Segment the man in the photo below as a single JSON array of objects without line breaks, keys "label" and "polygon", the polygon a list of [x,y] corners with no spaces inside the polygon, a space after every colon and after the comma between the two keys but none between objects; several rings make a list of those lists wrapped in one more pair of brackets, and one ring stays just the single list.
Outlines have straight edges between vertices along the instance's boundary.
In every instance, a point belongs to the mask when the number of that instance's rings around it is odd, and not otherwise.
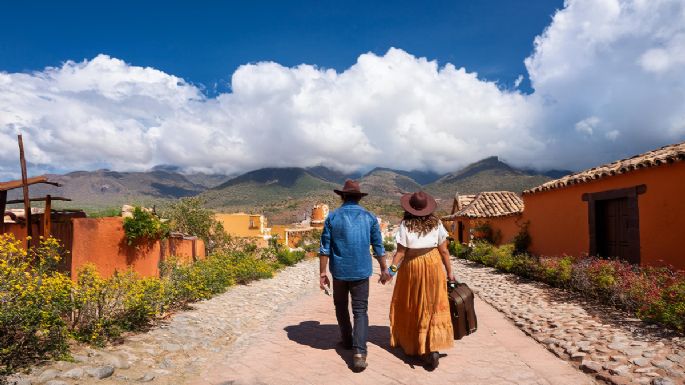
[{"label": "man", "polygon": [[[347,180],[342,190],[333,190],[336,194],[340,195],[343,202],[342,206],[330,214],[325,222],[321,237],[320,258],[320,285],[323,290],[331,284],[326,271],[328,263],[333,277],[333,293],[336,315],[342,338],[341,344],[347,349],[354,349],[353,362],[353,370],[362,371],[366,368],[368,317],[369,278],[372,274],[371,247],[378,262],[383,280],[389,277],[384,256],[385,252],[378,222],[375,216],[359,205],[360,199],[368,194],[360,192],[359,182]],[[354,326],[352,329],[348,307],[348,297],[351,297]]]}]

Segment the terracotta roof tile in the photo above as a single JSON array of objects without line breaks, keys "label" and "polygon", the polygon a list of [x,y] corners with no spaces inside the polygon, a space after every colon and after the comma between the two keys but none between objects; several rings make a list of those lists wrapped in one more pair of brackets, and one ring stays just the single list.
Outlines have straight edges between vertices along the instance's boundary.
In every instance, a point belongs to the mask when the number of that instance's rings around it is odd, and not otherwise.
[{"label": "terracotta roof tile", "polygon": [[566,187],[571,185],[584,183],[610,176],[622,174],[639,169],[653,167],[685,160],[685,142],[670,145],[625,159],[620,160],[566,176],[559,179],[553,180],[523,192],[524,195]]},{"label": "terracotta roof tile", "polygon": [[476,195],[474,194],[472,195],[459,195],[458,198],[459,208],[464,208],[470,204],[475,199]]},{"label": "terracotta roof tile", "polygon": [[506,216],[519,214],[523,212],[524,207],[522,199],[515,192],[501,191],[494,192],[482,192],[476,195],[474,199],[469,204],[454,214],[441,218],[447,220],[452,220],[457,217],[480,218],[485,218]]}]

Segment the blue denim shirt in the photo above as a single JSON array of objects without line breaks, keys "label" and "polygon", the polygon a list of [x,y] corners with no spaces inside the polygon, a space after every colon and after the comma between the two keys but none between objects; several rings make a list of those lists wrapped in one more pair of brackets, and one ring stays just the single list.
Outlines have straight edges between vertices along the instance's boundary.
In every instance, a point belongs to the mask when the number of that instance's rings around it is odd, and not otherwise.
[{"label": "blue denim shirt", "polygon": [[379,224],[376,217],[357,203],[353,202],[345,202],[341,207],[331,213],[326,220],[322,231],[321,240],[320,255],[329,256],[329,266],[332,276],[337,280],[351,281],[369,278],[372,274],[372,262],[370,249],[372,245],[375,256],[383,256],[385,252]]}]

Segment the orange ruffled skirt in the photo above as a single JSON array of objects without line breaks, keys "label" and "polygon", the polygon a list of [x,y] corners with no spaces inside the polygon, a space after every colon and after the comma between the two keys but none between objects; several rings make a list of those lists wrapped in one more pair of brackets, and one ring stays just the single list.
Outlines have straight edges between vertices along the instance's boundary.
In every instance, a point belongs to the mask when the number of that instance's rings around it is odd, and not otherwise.
[{"label": "orange ruffled skirt", "polygon": [[448,298],[446,276],[439,251],[436,248],[424,255],[404,260],[397,274],[390,310],[391,339],[390,343],[392,347],[400,346],[407,355],[422,355],[452,347],[454,339]]}]

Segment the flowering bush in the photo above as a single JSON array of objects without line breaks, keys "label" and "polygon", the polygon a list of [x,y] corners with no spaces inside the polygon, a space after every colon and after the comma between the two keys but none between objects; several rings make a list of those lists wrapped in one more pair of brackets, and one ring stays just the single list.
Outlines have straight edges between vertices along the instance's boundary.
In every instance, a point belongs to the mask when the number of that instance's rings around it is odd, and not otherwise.
[{"label": "flowering bush", "polygon": [[83,342],[99,345],[119,336],[123,331],[132,331],[148,325],[165,312],[225,291],[231,285],[269,277],[281,266],[295,264],[304,257],[304,253],[282,250],[272,259],[263,258],[249,243],[235,243],[232,248],[224,247],[204,259],[188,265],[182,265],[173,257],[161,266],[162,276],[144,278],[132,271],[117,272],[110,278],[102,278],[92,264],[81,268],[75,283],[68,275],[55,271],[61,252],[58,242],[50,237],[28,251],[10,234],[0,236],[0,375],[37,360],[63,357],[68,354],[68,341],[70,337]]},{"label": "flowering bush", "polygon": [[685,273],[663,268],[635,266],[623,261],[602,259],[591,257],[534,257],[527,254],[516,254],[514,245],[505,245],[497,247],[483,241],[475,242],[468,252],[464,253],[464,258],[532,279],[542,281],[554,286],[575,290],[608,303],[631,311],[644,320],[657,322],[682,332],[685,332]]},{"label": "flowering bush", "polygon": [[53,270],[61,258],[59,245],[54,239],[40,240],[39,245],[27,252],[19,241],[10,234],[2,234],[0,238],[0,373],[11,371],[15,367],[28,360],[45,357],[59,358],[65,355],[67,351],[66,337],[68,333],[67,324],[61,316],[70,310],[70,300],[71,280],[66,276]]}]

